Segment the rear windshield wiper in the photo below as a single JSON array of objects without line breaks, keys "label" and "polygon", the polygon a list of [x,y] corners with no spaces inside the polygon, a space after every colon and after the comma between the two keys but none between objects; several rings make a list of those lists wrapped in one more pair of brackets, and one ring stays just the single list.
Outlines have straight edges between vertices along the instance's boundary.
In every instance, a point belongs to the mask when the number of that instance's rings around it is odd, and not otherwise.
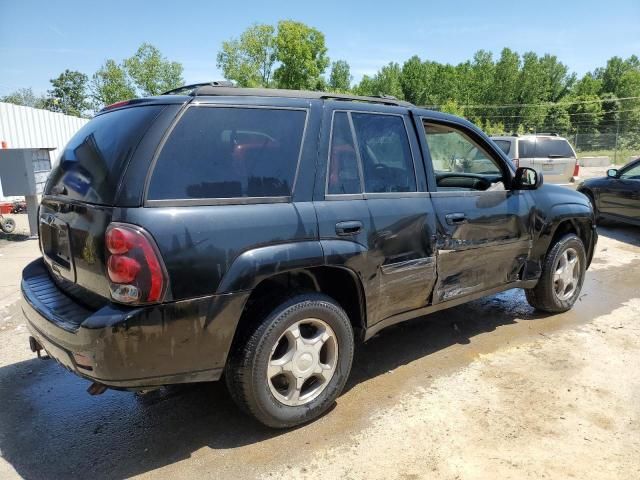
[{"label": "rear windshield wiper", "polygon": [[559,154],[550,154],[549,153],[548,158],[567,158],[563,155]]}]

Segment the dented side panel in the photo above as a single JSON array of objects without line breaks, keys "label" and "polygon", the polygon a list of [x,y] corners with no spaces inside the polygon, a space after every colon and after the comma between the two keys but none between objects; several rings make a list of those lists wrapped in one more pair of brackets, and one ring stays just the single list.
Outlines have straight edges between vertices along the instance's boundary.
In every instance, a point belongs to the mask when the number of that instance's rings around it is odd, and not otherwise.
[{"label": "dented side panel", "polygon": [[530,252],[533,227],[531,203],[526,191],[493,191],[491,192],[440,192],[432,194],[432,200],[438,217],[437,268],[438,277],[435,288],[433,300],[434,304],[517,281],[523,272]]}]

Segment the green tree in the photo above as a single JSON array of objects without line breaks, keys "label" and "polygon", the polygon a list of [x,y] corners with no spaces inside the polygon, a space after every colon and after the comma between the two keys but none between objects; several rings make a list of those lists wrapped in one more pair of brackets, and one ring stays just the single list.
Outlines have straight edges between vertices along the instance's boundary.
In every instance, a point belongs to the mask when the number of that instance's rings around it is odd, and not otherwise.
[{"label": "green tree", "polygon": [[76,71],[72,71],[67,69],[56,78],[50,80],[53,88],[48,91],[48,96],[46,100],[46,106],[49,110],[75,116],[81,116],[85,114],[90,107],[87,95],[87,89],[88,77],[83,73]]},{"label": "green tree", "polygon": [[[571,117],[573,132],[586,134],[589,133],[596,133],[603,115],[602,103],[600,101],[600,97],[594,94],[588,94],[584,93],[568,97],[569,102],[568,112]],[[582,92],[582,89],[577,90]]]},{"label": "green tree", "polygon": [[180,63],[167,60],[155,46],[144,42],[138,49],[134,55],[124,60],[124,67],[126,71],[139,91],[141,95],[146,96],[158,95],[164,92],[178,87],[184,84],[182,76],[183,68]]},{"label": "green tree", "polygon": [[225,78],[236,81],[239,86],[246,87],[269,87],[272,80],[273,68],[277,58],[277,54],[275,30],[274,26],[263,24],[254,24],[242,33],[239,39],[233,39],[223,42],[221,50],[217,56],[217,65],[223,72]]},{"label": "green tree", "polygon": [[356,86],[355,90],[357,94],[366,96],[389,95],[400,99],[404,98],[401,82],[402,71],[399,64],[392,62],[381,68],[379,72],[373,77],[364,76],[360,83]]},{"label": "green tree", "polygon": [[547,131],[552,133],[567,134],[570,129],[570,118],[566,104],[558,103],[548,108],[547,113],[542,126],[542,131]]},{"label": "green tree", "polygon": [[0,98],[0,102],[10,103],[18,105],[36,108],[46,108],[46,100],[44,96],[36,96],[31,88],[22,88]]},{"label": "green tree", "polygon": [[325,37],[319,30],[308,26],[303,23],[289,20],[279,21],[276,39],[277,59],[280,64],[273,74],[280,88],[303,89],[313,88],[318,84],[318,80],[329,64],[329,59],[326,54]]},{"label": "green tree", "polygon": [[119,101],[127,100],[135,97],[136,93],[131,81],[123,67],[111,59],[108,59],[92,77],[90,87],[93,105],[96,110]]},{"label": "green tree", "polygon": [[330,90],[338,92],[347,92],[350,90],[352,78],[349,65],[345,60],[338,60],[333,62],[331,68],[328,86]]},{"label": "green tree", "polygon": [[416,54],[403,64],[400,78],[400,82],[404,98],[411,103],[418,105],[425,103],[425,94],[429,85],[428,71],[426,66]]}]

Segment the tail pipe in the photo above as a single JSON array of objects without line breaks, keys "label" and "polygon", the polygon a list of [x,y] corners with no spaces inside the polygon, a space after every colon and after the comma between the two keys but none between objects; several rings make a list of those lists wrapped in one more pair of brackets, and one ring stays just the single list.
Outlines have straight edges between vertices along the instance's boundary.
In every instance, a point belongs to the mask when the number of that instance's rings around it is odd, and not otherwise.
[{"label": "tail pipe", "polygon": [[42,346],[33,336],[29,336],[29,345],[32,352],[37,353],[38,358],[42,358],[41,353],[42,349],[43,351],[44,349]]}]

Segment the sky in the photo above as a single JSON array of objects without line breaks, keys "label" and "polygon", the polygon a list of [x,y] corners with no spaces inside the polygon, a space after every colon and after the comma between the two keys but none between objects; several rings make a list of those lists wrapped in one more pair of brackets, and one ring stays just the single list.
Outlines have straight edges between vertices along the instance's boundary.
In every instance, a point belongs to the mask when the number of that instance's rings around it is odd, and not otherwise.
[{"label": "sky", "polygon": [[315,27],[325,34],[329,58],[348,60],[355,81],[392,61],[402,62],[416,54],[423,59],[455,64],[467,60],[479,49],[489,50],[497,56],[502,48],[507,47],[520,52],[552,53],[579,75],[604,65],[609,57],[640,55],[640,0],[560,0],[504,1],[440,0],[402,1],[390,2],[350,0],[321,2],[250,0],[240,2],[191,0],[166,2],[158,0],[152,2],[111,0],[101,2],[68,0],[44,1],[18,0],[0,0],[0,96],[20,88],[31,87],[37,93],[45,93],[50,86],[49,80],[67,69],[78,70],[91,76],[108,57],[119,61],[133,54],[141,43],[148,42],[158,47],[167,58],[183,63],[186,84],[221,79],[221,73],[216,66],[216,56],[222,41],[239,36],[244,29],[256,22],[275,24],[281,19],[294,19]]}]

